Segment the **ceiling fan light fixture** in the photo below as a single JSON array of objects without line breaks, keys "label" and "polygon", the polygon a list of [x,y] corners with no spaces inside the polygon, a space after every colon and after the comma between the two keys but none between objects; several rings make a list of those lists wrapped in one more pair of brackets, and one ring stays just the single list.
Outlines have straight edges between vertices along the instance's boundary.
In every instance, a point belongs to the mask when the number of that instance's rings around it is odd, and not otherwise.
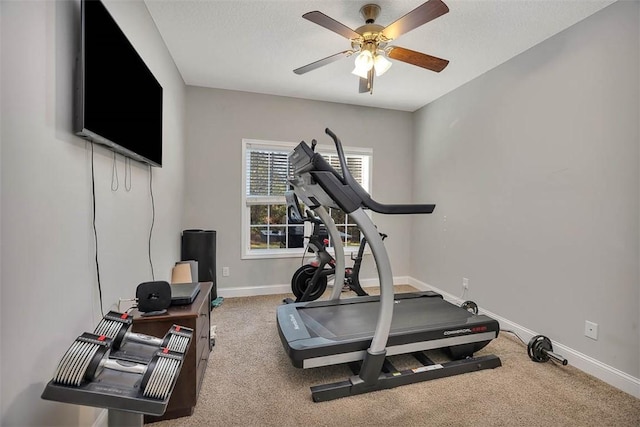
[{"label": "ceiling fan light fixture", "polygon": [[353,74],[361,78],[362,78],[366,79],[368,75],[368,72],[361,69],[357,69],[359,68],[357,67],[352,71],[352,75]]},{"label": "ceiling fan light fixture", "polygon": [[375,56],[374,61],[374,67],[376,74],[377,77],[381,76],[392,66],[392,62],[390,61],[382,55],[379,54]]},{"label": "ceiling fan light fixture", "polygon": [[400,36],[449,12],[448,6],[441,0],[426,0],[423,4],[415,8],[386,27],[374,23],[380,12],[380,7],[375,4],[367,4],[362,7],[360,12],[366,23],[354,30],[319,11],[306,12],[302,17],[307,20],[327,29],[349,40],[351,44],[351,50],[346,50],[295,69],[294,73],[300,75],[333,62],[341,58],[357,54],[352,74],[359,76],[359,93],[372,93],[374,77],[381,76],[391,67],[392,63],[389,59],[420,67],[435,72],[441,72],[450,61],[419,52],[397,46],[387,46],[390,42],[394,41]]},{"label": "ceiling fan light fixture", "polygon": [[355,58],[355,67],[352,73],[358,76],[363,78],[367,78],[369,70],[374,67],[374,59],[372,53],[368,50],[364,50]]}]

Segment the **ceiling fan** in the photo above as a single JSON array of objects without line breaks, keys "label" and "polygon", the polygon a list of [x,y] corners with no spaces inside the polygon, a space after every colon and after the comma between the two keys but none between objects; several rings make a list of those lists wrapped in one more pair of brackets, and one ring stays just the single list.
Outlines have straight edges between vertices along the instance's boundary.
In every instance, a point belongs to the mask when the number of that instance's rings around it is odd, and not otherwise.
[{"label": "ceiling fan", "polygon": [[351,40],[351,49],[346,50],[319,60],[294,70],[296,74],[303,74],[343,58],[356,54],[355,67],[352,73],[360,77],[359,88],[360,93],[373,93],[373,75],[380,76],[390,68],[392,63],[386,57],[414,65],[437,72],[442,71],[450,61],[400,47],[387,44],[404,34],[446,13],[450,10],[442,0],[429,0],[386,27],[376,24],[375,21],[379,15],[381,8],[375,4],[366,4],[359,10],[366,24],[354,30],[318,11],[307,12],[302,17]]}]

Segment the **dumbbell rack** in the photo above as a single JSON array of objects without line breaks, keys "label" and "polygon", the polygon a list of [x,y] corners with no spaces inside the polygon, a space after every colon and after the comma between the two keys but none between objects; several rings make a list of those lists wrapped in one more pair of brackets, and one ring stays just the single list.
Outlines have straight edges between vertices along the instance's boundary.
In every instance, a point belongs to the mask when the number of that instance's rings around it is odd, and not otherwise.
[{"label": "dumbbell rack", "polygon": [[[108,426],[143,426],[143,414],[158,416],[165,412],[182,365],[184,355],[191,339],[192,329],[177,327],[180,332],[180,338],[187,336],[186,346],[182,345],[184,352],[173,351],[158,345],[156,339],[151,339],[148,344],[141,342],[130,342],[125,351],[118,344],[114,346],[114,339],[103,335],[84,333],[74,341],[61,360],[52,379],[46,386],[41,397],[46,400],[96,407],[107,408],[109,412],[108,419]],[[175,327],[167,335],[168,339],[174,333]],[[120,348],[113,352],[114,347]]]}]

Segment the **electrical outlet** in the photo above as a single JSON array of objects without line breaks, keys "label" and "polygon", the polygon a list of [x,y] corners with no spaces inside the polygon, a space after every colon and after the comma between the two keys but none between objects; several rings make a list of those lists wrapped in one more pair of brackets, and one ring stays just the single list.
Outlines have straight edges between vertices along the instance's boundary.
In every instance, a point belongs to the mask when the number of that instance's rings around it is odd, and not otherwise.
[{"label": "electrical outlet", "polygon": [[222,269],[222,273],[223,277],[228,277],[230,276],[230,272],[229,267],[223,267]]},{"label": "electrical outlet", "polygon": [[594,340],[598,340],[598,324],[587,320],[586,322],[585,320],[585,330],[584,335]]},{"label": "electrical outlet", "polygon": [[463,278],[463,282],[462,283],[463,289],[468,290],[469,288],[469,279],[467,278]]}]

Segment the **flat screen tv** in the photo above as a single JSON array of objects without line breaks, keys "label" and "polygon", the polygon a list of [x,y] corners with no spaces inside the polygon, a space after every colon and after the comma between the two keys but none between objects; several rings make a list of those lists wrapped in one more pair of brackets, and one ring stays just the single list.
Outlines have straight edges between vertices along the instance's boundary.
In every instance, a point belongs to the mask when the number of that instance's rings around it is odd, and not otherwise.
[{"label": "flat screen tv", "polygon": [[79,57],[77,99],[75,118],[75,128],[76,134],[97,143],[103,144],[127,157],[158,167],[162,167],[162,141],[163,89],[103,4],[97,0],[81,0],[81,49]]}]

